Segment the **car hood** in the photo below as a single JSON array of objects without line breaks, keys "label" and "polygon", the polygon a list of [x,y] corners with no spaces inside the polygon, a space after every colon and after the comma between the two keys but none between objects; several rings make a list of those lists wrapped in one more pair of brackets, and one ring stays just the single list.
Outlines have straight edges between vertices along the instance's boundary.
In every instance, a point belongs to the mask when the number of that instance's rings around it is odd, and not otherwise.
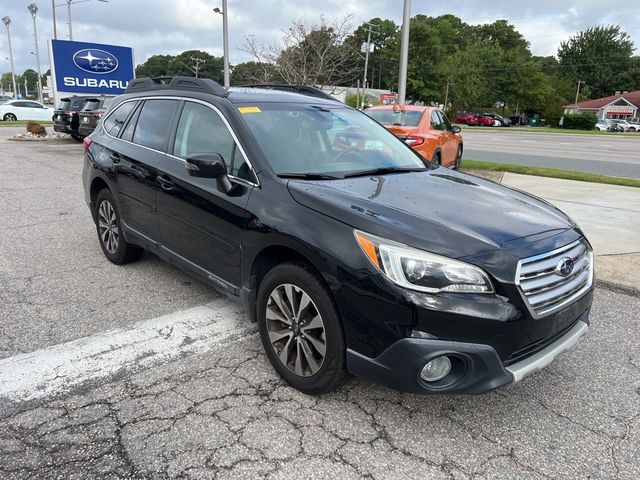
[{"label": "car hood", "polygon": [[531,236],[533,241],[556,234],[575,226],[569,218],[554,206],[533,196],[487,180],[442,168],[427,171],[333,180],[306,181],[290,180],[288,186],[292,196],[298,203],[362,230],[419,248],[456,258],[492,251],[500,248],[507,242]]}]

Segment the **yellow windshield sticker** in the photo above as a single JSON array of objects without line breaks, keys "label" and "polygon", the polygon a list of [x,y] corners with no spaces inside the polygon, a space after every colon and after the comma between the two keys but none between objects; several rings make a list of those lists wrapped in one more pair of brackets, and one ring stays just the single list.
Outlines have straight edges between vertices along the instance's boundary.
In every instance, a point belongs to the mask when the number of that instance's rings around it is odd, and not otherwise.
[{"label": "yellow windshield sticker", "polygon": [[252,107],[238,107],[238,109],[240,112],[241,113],[260,113],[261,111],[259,107],[255,106],[250,106]]}]

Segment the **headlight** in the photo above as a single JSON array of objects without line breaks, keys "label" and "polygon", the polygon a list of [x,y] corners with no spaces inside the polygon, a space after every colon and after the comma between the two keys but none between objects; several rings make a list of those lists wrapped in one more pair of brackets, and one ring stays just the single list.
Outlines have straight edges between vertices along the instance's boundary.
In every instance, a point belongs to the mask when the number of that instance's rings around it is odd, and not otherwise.
[{"label": "headlight", "polygon": [[478,267],[456,260],[417,249],[356,230],[354,232],[356,240],[371,263],[390,280],[400,286],[411,289],[425,292],[494,293],[493,285],[487,274]]}]

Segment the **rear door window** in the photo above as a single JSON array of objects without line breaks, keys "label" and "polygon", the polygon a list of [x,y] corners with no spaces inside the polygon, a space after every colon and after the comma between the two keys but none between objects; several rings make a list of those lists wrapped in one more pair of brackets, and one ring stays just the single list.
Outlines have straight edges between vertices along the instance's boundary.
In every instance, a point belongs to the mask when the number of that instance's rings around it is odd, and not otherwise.
[{"label": "rear door window", "polygon": [[162,99],[156,100],[147,100],[143,105],[137,121],[133,138],[133,142],[140,145],[160,151],[165,151],[171,122],[175,110],[178,104],[178,100]]},{"label": "rear door window", "polygon": [[138,102],[135,101],[131,101],[120,104],[104,121],[104,128],[107,133],[113,136],[117,136],[124,125],[129,115]]},{"label": "rear door window", "polygon": [[439,116],[437,111],[433,111],[431,115],[431,128],[435,130],[439,130],[441,131],[445,130],[445,126],[442,122],[440,116]]}]

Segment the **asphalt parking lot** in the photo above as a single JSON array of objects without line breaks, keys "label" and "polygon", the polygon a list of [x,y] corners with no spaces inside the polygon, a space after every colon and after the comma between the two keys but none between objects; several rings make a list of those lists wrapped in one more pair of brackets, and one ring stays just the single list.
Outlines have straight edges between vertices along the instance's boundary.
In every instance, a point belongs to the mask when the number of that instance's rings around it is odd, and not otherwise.
[{"label": "asphalt parking lot", "polygon": [[0,127],[0,204],[3,214],[0,226],[0,478],[7,478],[374,478],[485,478],[640,479],[640,330],[637,325],[640,298],[603,289],[596,291],[591,332],[579,345],[556,360],[550,367],[518,384],[485,395],[428,397],[402,394],[354,378],[330,396],[308,397],[288,387],[272,372],[254,328],[236,305],[151,255],[127,267],[112,266],[102,255],[84,198],[80,179],[82,146],[73,142],[11,142],[6,139],[18,129]]},{"label": "asphalt parking lot", "polygon": [[471,128],[462,126],[465,145],[465,158],[487,161],[579,171],[614,176],[640,178],[640,133],[633,136],[538,133],[526,129],[510,128]]}]

